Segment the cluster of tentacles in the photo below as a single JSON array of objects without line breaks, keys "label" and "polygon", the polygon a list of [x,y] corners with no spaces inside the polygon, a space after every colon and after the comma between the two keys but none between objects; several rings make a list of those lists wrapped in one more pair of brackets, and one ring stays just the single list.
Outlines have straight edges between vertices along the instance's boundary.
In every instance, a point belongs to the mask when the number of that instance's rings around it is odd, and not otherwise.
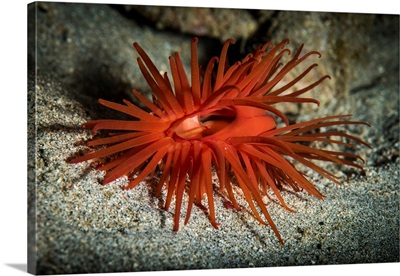
[{"label": "cluster of tentacles", "polygon": [[[290,71],[311,56],[321,56],[316,50],[302,55],[303,46],[286,62],[281,61],[284,55],[291,56],[291,51],[286,48],[287,39],[274,46],[270,41],[240,61],[228,66],[227,51],[232,38],[224,44],[220,57],[212,58],[202,74],[198,62],[196,37],[191,42],[191,83],[189,81],[178,53],[169,58],[172,79],[166,74],[161,74],[144,50],[135,42],[134,46],[140,56],[137,60],[142,73],[153,92],[153,102],[133,89],[133,93],[141,103],[147,107],[148,112],[125,100],[121,104],[99,99],[100,104],[136,118],[131,120],[95,120],[84,124],[84,128],[91,128],[94,134],[99,130],[109,130],[108,136],[88,142],[89,147],[102,147],[98,150],[72,160],[73,163],[119,154],[116,158],[98,168],[106,172],[103,183],[108,183],[126,175],[130,181],[124,189],[132,189],[147,177],[159,171],[160,180],[156,189],[156,196],[160,196],[164,186],[166,190],[165,209],[168,209],[175,195],[174,231],[179,229],[184,192],[188,197],[185,225],[189,220],[193,205],[208,206],[210,223],[217,229],[218,225],[215,216],[214,197],[216,189],[225,194],[234,208],[241,209],[236,199],[235,189],[240,188],[255,218],[262,224],[269,224],[281,243],[281,237],[266,207],[270,197],[266,195],[270,190],[283,207],[290,210],[280,193],[282,188],[298,191],[304,190],[319,198],[324,197],[305,176],[291,162],[299,162],[334,182],[339,183],[339,178],[313,161],[325,161],[361,168],[362,159],[357,154],[313,148],[307,142],[320,141],[350,147],[357,143],[368,145],[357,137],[335,130],[335,126],[350,124],[366,124],[347,120],[350,115],[336,115],[293,124],[289,124],[287,117],[274,106],[282,102],[319,104],[316,99],[299,97],[330,77],[325,76],[306,86],[293,92],[287,92],[318,65],[314,63],[296,77],[283,83],[282,79],[289,76]],[[278,128],[274,118],[280,117],[286,125]],[[213,184],[212,177],[214,169],[220,182]]]}]

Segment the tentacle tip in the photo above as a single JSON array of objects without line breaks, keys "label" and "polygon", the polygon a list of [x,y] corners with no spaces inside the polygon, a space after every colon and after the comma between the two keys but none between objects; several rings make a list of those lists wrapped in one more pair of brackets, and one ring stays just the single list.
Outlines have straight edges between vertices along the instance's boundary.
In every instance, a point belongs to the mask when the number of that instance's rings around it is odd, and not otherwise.
[{"label": "tentacle tip", "polygon": [[82,124],[81,123],[81,127],[86,129],[91,128],[91,123],[92,125],[93,121],[90,121],[86,122]]},{"label": "tentacle tip", "polygon": [[222,224],[217,222],[213,222],[211,223],[212,225],[215,229],[219,229],[219,226]]},{"label": "tentacle tip", "polygon": [[289,126],[290,124],[287,118],[284,118],[284,122],[286,126]]},{"label": "tentacle tip", "polygon": [[[122,190],[130,190],[130,188],[128,184],[126,185],[121,187]],[[105,184],[104,182],[103,184]]]},{"label": "tentacle tip", "polygon": [[174,55],[176,59],[180,59],[180,55],[178,51],[176,51],[175,50]]},{"label": "tentacle tip", "polygon": [[134,48],[138,49],[140,47],[138,43],[136,42],[134,42],[133,45]]},{"label": "tentacle tip", "polygon": [[282,44],[289,44],[290,43],[290,39],[289,38],[285,38],[282,42],[284,43]]},{"label": "tentacle tip", "polygon": [[235,40],[232,38],[228,38],[230,39],[227,39],[225,43],[235,44]]},{"label": "tentacle tip", "polygon": [[67,163],[70,164],[75,164],[79,163],[79,162],[78,158],[73,159],[68,161],[67,159]]},{"label": "tentacle tip", "polygon": [[105,177],[101,183],[104,185],[108,184],[115,180],[114,178],[106,177]]},{"label": "tentacle tip", "polygon": [[215,56],[210,60],[210,62],[219,63],[219,57]]},{"label": "tentacle tip", "polygon": [[95,169],[99,171],[107,171],[104,169],[104,165],[98,165]]}]

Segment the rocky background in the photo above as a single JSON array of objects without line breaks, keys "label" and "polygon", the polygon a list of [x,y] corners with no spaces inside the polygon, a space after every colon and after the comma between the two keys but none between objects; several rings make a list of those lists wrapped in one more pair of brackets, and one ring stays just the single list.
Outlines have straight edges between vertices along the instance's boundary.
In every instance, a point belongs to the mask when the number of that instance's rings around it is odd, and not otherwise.
[{"label": "rocky background", "polygon": [[[31,253],[30,270],[40,274],[242,267],[384,262],[399,262],[399,15],[385,15],[248,10],[55,3],[39,2],[29,6],[28,67],[29,135],[30,141],[28,171],[30,179]],[[131,191],[119,190],[124,180],[105,186],[100,185],[102,174],[88,164],[68,165],[67,160],[84,150],[83,141],[90,139],[90,133],[78,127],[87,120],[119,116],[97,104],[98,97],[119,102],[124,98],[134,100],[130,94],[133,88],[145,94],[150,91],[136,64],[137,55],[132,46],[135,40],[143,47],[160,70],[168,71],[168,56],[178,51],[188,69],[190,58],[190,38],[199,36],[199,59],[205,65],[209,58],[219,54],[223,41],[232,36],[237,41],[230,49],[230,60],[240,59],[259,44],[269,41],[277,43],[287,37],[291,42],[289,47],[295,51],[303,42],[306,51],[317,50],[322,54],[318,68],[311,78],[329,74],[332,78],[308,93],[321,102],[320,108],[313,105],[281,105],[291,121],[301,121],[329,114],[354,114],[353,119],[368,122],[372,127],[349,127],[349,131],[371,144],[372,149],[361,147],[356,149],[365,160],[366,172],[342,171],[345,185],[337,186],[312,173],[308,173],[318,187],[327,197],[323,202],[302,194],[297,196],[286,194],[284,200],[298,212],[292,215],[278,206],[268,206],[285,242],[284,247],[279,244],[270,228],[258,225],[249,213],[227,210],[217,197],[216,204],[221,230],[214,230],[201,210],[194,210],[189,224],[176,233],[172,231],[172,214],[161,209],[163,201],[152,196],[152,186],[157,179],[151,179]]]}]

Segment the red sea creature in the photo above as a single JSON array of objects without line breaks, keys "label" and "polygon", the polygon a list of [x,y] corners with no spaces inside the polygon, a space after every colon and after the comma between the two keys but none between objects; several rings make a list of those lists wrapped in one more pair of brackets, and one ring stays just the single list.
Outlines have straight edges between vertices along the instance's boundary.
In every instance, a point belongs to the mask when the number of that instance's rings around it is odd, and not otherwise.
[{"label": "red sea creature", "polygon": [[[160,196],[163,186],[167,190],[165,209],[169,208],[171,201],[175,195],[174,231],[179,229],[183,195],[186,191],[188,195],[187,211],[184,223],[188,223],[193,205],[202,206],[207,202],[210,223],[216,228],[220,225],[216,222],[214,202],[215,188],[225,194],[234,209],[241,209],[235,198],[235,187],[240,188],[254,217],[262,224],[269,225],[282,244],[282,238],[267,209],[268,191],[272,191],[279,203],[288,210],[292,211],[285,203],[280,191],[284,188],[297,192],[303,190],[318,198],[324,197],[307,178],[304,174],[296,169],[293,163],[298,162],[336,183],[340,183],[339,178],[313,161],[325,161],[363,169],[357,160],[364,161],[356,154],[314,148],[305,144],[309,142],[320,141],[350,147],[357,143],[368,145],[357,137],[329,128],[351,124],[366,124],[347,120],[350,115],[328,116],[290,125],[286,116],[274,106],[282,102],[319,104],[316,99],[299,97],[330,77],[325,76],[294,92],[287,92],[318,65],[313,64],[295,78],[282,84],[282,80],[294,68],[311,56],[320,56],[320,52],[312,51],[304,54],[302,45],[288,62],[282,62],[282,56],[292,54],[286,47],[288,38],[276,45],[269,42],[229,67],[227,59],[228,46],[235,41],[229,38],[224,45],[220,57],[212,57],[202,75],[198,62],[197,47],[198,38],[193,38],[191,45],[191,82],[189,82],[178,52],[169,58],[172,80],[166,74],[161,74],[144,50],[135,42],[134,47],[140,55],[137,60],[142,73],[154,94],[153,103],[134,89],[133,93],[151,112],[147,112],[125,100],[121,104],[99,99],[100,104],[136,118],[132,120],[98,120],[87,122],[82,126],[92,129],[93,134],[100,130],[110,130],[108,137],[87,142],[87,146],[102,148],[70,161],[75,163],[108,156],[120,153],[115,159],[101,166],[100,170],[106,171],[103,183],[108,183],[127,175],[131,182],[123,189],[131,189],[157,170],[161,174],[156,190],[156,196]],[[214,169],[219,181],[214,189],[212,178]],[[286,126],[278,127],[275,118],[283,120]]]}]

